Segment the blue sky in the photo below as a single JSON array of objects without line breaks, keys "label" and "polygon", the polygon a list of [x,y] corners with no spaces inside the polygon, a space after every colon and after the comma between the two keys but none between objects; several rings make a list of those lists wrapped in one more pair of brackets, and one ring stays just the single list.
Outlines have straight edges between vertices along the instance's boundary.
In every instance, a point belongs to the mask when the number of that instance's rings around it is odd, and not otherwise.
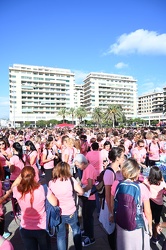
[{"label": "blue sky", "polygon": [[54,67],[71,69],[76,75],[76,82],[81,83],[85,76],[91,72],[101,72],[133,76],[138,82],[138,95],[155,90],[161,90],[166,84],[166,4],[165,0],[140,0],[136,1],[130,0],[101,0],[44,0],[0,0],[0,84],[1,88],[0,95],[0,118],[7,118],[9,113],[9,96],[8,67],[14,64],[24,64]]}]

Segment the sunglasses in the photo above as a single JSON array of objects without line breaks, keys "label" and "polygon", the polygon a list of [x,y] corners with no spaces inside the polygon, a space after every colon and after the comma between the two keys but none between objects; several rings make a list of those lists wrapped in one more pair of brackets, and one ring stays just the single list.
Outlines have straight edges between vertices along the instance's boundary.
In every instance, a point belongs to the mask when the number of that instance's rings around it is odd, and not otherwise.
[{"label": "sunglasses", "polygon": [[5,145],[5,143],[0,143],[0,146]]}]

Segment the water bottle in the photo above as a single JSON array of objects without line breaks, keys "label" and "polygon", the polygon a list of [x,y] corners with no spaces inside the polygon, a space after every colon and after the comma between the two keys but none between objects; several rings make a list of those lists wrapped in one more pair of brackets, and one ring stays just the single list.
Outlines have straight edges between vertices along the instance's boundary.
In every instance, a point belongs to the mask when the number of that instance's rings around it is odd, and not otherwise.
[{"label": "water bottle", "polygon": [[10,188],[10,181],[9,176],[6,176],[6,179],[4,180],[3,187],[4,191],[8,191]]}]

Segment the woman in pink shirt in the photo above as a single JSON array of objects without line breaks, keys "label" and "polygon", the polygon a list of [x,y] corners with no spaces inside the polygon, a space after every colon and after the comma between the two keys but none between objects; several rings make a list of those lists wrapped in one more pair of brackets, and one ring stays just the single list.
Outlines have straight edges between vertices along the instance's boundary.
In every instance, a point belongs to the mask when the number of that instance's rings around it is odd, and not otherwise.
[{"label": "woman in pink shirt", "polygon": [[[34,168],[30,166],[27,166],[22,169],[21,174],[15,181],[12,186],[13,196],[18,202],[21,209],[21,214],[20,231],[21,237],[25,246],[25,249],[34,250],[50,250],[50,239],[48,234],[46,230],[46,222],[45,199],[45,194],[43,186],[35,180],[35,172]],[[55,197],[48,188],[47,197],[48,201],[54,206],[58,205],[56,197]]]},{"label": "woman in pink shirt", "polygon": [[65,148],[63,151],[62,156],[62,161],[63,161],[69,164],[70,166],[71,175],[73,176],[75,173],[75,171],[73,161],[77,153],[77,150],[74,146],[74,139],[70,138],[66,138],[64,142]]},{"label": "woman in pink shirt", "polygon": [[53,172],[53,178],[54,179],[49,182],[49,187],[53,193],[54,193],[57,198],[62,212],[61,217],[62,220],[60,225],[58,226],[57,235],[57,244],[58,250],[65,250],[66,248],[66,224],[69,224],[71,226],[73,233],[73,237],[75,248],[76,250],[80,250],[82,249],[81,242],[81,233],[79,225],[78,218],[75,201],[73,195],[74,191],[75,191],[80,195],[84,194],[83,193],[83,189],[81,187],[73,177],[71,177],[69,164],[65,162],[60,162],[54,167]]},{"label": "woman in pink shirt", "polygon": [[147,151],[149,154],[149,166],[154,166],[156,162],[159,162],[160,160],[160,146],[158,136],[154,135],[156,136],[153,136],[151,143],[150,142],[147,150]]},{"label": "woman in pink shirt", "polygon": [[[95,195],[94,193],[93,195],[91,195],[85,200],[83,200],[82,212],[83,222],[83,226],[84,236],[86,236],[86,237],[82,242],[82,246],[87,246],[91,244],[95,243],[94,232],[94,221],[93,214],[96,206]],[[94,169],[93,165],[89,164],[87,159],[86,158],[83,154],[77,154],[74,160],[76,167],[84,171],[82,176],[81,183],[82,183],[84,192],[91,192],[91,190],[94,184],[97,177],[97,173],[95,167]]]},{"label": "woman in pink shirt", "polygon": [[163,207],[163,194],[166,188],[166,184],[163,178],[161,171],[157,166],[153,166],[150,170],[150,172],[148,178],[144,180],[144,182],[148,187],[150,191],[150,202],[152,213],[152,219],[154,220],[155,224],[154,230],[153,233],[153,237],[152,239],[153,243],[157,243],[158,242],[157,235],[157,231],[156,229],[160,221],[160,218]]},{"label": "woman in pink shirt", "polygon": [[30,141],[26,141],[25,143],[27,154],[26,152],[25,159],[26,157],[25,164],[27,166],[32,166],[34,168],[35,172],[35,177],[36,181],[39,181],[39,171],[36,164],[37,160],[37,154],[38,156],[37,151],[35,145],[31,142],[33,141],[28,140]]},{"label": "woman in pink shirt", "polygon": [[5,219],[4,212],[3,203],[9,196],[11,193],[11,189],[10,191],[6,191],[5,195],[4,192],[2,188],[2,181],[4,178],[4,173],[3,168],[0,164],[0,234],[2,237],[4,233]]},{"label": "woman in pink shirt", "polygon": [[[134,250],[132,249],[139,250],[141,249],[150,250],[150,239],[149,235],[153,235],[152,234],[152,216],[150,206],[149,195],[149,191],[147,187],[143,184],[141,183],[139,184],[140,190],[141,202],[141,206],[143,206],[144,219],[146,226],[147,229],[145,230],[141,228],[129,231],[120,227],[116,222],[117,235],[116,233],[117,241],[117,250]],[[128,182],[132,184],[138,180],[138,178],[140,171],[139,165],[135,159],[129,158],[131,159],[126,160],[122,166],[122,173],[124,178],[124,182]],[[113,208],[114,210],[114,198],[116,191],[117,186],[119,182],[117,180],[113,183],[111,191],[111,220],[114,221]],[[127,207],[130,204],[126,204]],[[123,206],[122,209],[124,209]],[[148,233],[149,230],[149,234]]]},{"label": "woman in pink shirt", "polygon": [[9,168],[6,163],[6,161],[10,161],[8,160],[10,159],[12,155],[10,147],[10,143],[9,145],[7,138],[3,137],[4,138],[0,138],[0,161],[2,166],[4,170],[4,177],[5,179],[7,175],[8,176],[10,177],[10,172]]},{"label": "woman in pink shirt", "polygon": [[23,155],[22,146],[21,147],[20,143],[16,142],[13,145],[13,156],[11,157],[9,162],[8,163],[10,170],[10,174],[11,172],[10,178],[11,182],[15,182],[13,181],[20,175],[21,171],[23,168],[25,163],[23,159]]},{"label": "woman in pink shirt", "polygon": [[58,158],[58,155],[54,152],[53,147],[53,143],[54,145],[53,139],[52,137],[48,137],[48,139],[45,144],[45,149],[43,151],[42,156],[42,160],[45,172],[45,177],[47,185],[52,178],[52,171],[54,167],[54,159]]}]

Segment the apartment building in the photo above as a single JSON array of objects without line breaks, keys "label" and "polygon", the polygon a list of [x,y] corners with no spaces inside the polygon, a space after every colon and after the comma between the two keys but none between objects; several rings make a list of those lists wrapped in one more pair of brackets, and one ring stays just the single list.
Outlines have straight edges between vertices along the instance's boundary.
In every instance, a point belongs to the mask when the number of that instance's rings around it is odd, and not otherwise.
[{"label": "apartment building", "polygon": [[164,95],[163,91],[155,91],[150,93],[144,94],[138,97],[138,115],[140,118],[147,119],[149,120],[149,124],[150,122],[150,120],[158,120],[164,119],[163,114]]},{"label": "apartment building", "polygon": [[74,89],[74,107],[83,107],[84,105],[84,95],[83,88],[83,84],[75,84]]},{"label": "apartment building", "polygon": [[40,66],[33,66],[27,65],[15,64],[9,68],[9,81],[10,103],[10,120],[14,125],[15,122],[22,123],[25,121],[32,121],[36,122],[37,120],[62,119],[57,114],[60,109],[65,107],[67,108],[74,107],[74,93],[75,75],[68,69],[55,68]]},{"label": "apartment building", "polygon": [[99,107],[105,110],[107,109],[108,105],[113,104],[120,104],[126,117],[129,118],[136,116],[137,112],[137,83],[136,85],[137,80],[136,80],[131,76],[127,76],[111,74],[103,73],[97,73],[91,72],[93,73],[88,74],[85,80],[84,81],[84,106],[88,112],[92,112],[95,107]]}]

